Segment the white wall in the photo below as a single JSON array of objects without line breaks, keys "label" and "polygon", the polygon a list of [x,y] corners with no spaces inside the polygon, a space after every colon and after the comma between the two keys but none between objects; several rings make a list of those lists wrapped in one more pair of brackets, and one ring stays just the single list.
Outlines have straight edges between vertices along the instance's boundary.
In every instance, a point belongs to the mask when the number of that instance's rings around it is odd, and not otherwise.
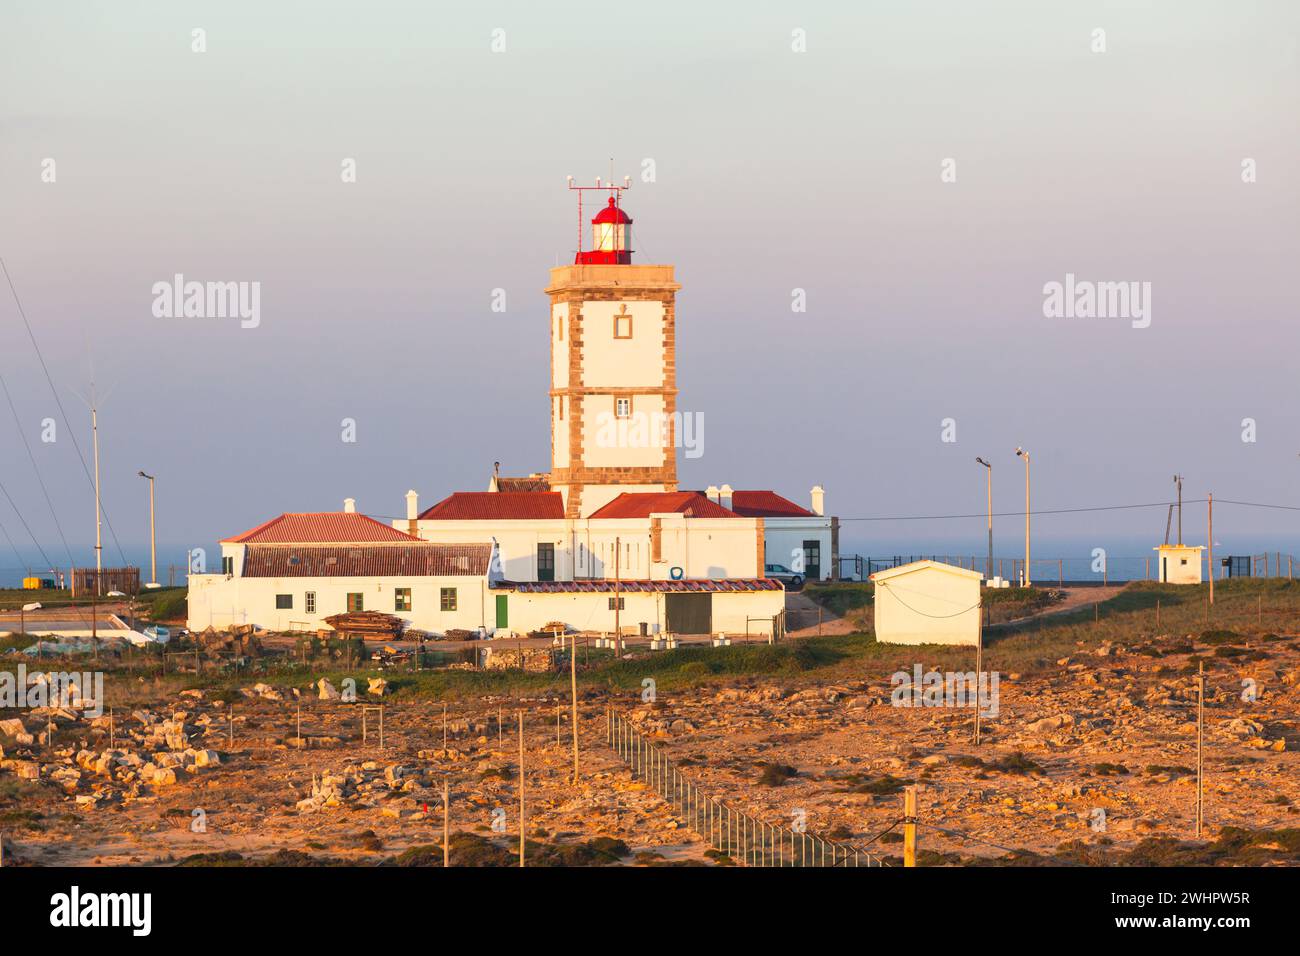
[{"label": "white wall", "polygon": [[586,468],[643,467],[656,469],[664,465],[666,454],[669,458],[674,454],[665,417],[665,405],[662,395],[640,394],[622,397],[630,401],[630,415],[625,419],[616,418],[616,396],[612,394],[590,394],[583,397],[583,463]]},{"label": "white wall", "polygon": [[1203,579],[1202,564],[1202,548],[1191,546],[1182,547],[1169,546],[1156,548],[1157,572],[1157,581],[1176,584],[1201,584]]},{"label": "white wall", "polygon": [[[666,580],[673,566],[682,566],[686,578],[746,578],[762,576],[757,553],[757,520],[746,518],[688,518],[676,513],[657,516],[663,521],[662,561],[651,562],[650,518],[616,519],[481,521],[419,521],[417,532],[422,539],[443,544],[496,539],[499,548],[502,578],[515,581],[536,581],[536,554],[538,542],[549,542],[556,547],[556,581],[615,577],[614,545],[617,538],[624,550],[619,574],[628,579]],[[394,526],[403,527],[406,521],[395,521]]]},{"label": "white wall", "polygon": [[[522,635],[558,620],[577,630],[614,633],[614,612],[609,605],[614,593],[526,593],[498,590],[491,593],[508,595],[509,632]],[[712,597],[712,628],[714,633],[724,632],[733,637],[743,637],[746,631],[746,619],[750,617],[749,632],[751,636],[770,635],[773,617],[781,613],[785,605],[785,591],[770,591],[714,593]],[[623,593],[623,605],[619,622],[625,634],[637,633],[641,621],[647,622],[652,632],[666,628],[665,594],[661,593]]]},{"label": "white wall", "polygon": [[[551,335],[551,365],[553,389],[566,389],[569,384],[569,311],[567,303],[557,303],[552,310]],[[566,469],[569,465],[569,419],[572,411],[566,396],[551,396],[551,415],[553,458],[553,467]]]},{"label": "white wall", "polygon": [[820,580],[831,579],[833,567],[831,521],[829,517],[816,516],[812,517],[779,518],[765,517],[765,563],[781,564],[795,571],[795,554],[802,551],[805,540],[816,540],[820,542]]},{"label": "white wall", "polygon": [[672,567],[682,567],[685,579],[749,578],[762,576],[758,564],[756,520],[741,518],[690,518],[674,513],[651,516],[661,521],[661,561],[652,561],[651,519],[602,519],[579,522],[576,531],[575,549],[577,553],[579,577],[614,579],[614,544],[618,539],[623,549],[619,570],[622,577],[655,580],[669,580]]},{"label": "white wall", "polygon": [[[408,577],[246,578],[208,574],[189,576],[187,627],[200,631],[210,626],[220,629],[237,624],[251,624],[277,631],[328,627],[324,618],[347,611],[347,593],[360,592],[363,596],[363,609],[383,612],[405,619],[413,627],[440,633],[450,628],[470,629],[494,624],[494,613],[485,576]],[[395,610],[395,588],[411,588],[411,612]],[[446,613],[441,610],[441,588],[456,588],[457,609]],[[277,594],[292,595],[293,609],[276,609]],[[316,594],[316,612],[307,614],[305,596],[308,591]]]},{"label": "white wall", "polygon": [[[496,538],[500,567],[499,576],[508,580],[536,581],[538,543],[551,543],[556,549],[556,580],[567,580],[572,578],[570,559],[570,522],[561,518],[550,520],[420,520],[417,524],[417,534],[422,540],[446,544],[487,541]],[[393,521],[394,526],[405,530],[406,521]]]},{"label": "white wall", "polygon": [[[582,307],[583,386],[590,388],[613,387],[619,388],[638,387],[662,388],[664,375],[664,307],[662,302],[630,300],[619,301],[585,300]],[[632,338],[614,339],[614,316],[623,306],[632,317]]]}]

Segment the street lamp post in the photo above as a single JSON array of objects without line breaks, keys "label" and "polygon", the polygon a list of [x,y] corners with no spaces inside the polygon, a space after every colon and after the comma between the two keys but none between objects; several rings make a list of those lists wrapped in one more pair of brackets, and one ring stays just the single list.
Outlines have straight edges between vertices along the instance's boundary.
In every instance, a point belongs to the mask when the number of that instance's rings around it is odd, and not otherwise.
[{"label": "street lamp post", "polygon": [[1025,464],[1025,564],[1023,578],[1023,585],[1027,588],[1031,586],[1031,579],[1030,564],[1031,560],[1030,515],[1030,454],[1021,447],[1017,447],[1016,452],[1017,456],[1023,457]]},{"label": "street lamp post", "polygon": [[148,480],[149,486],[151,553],[151,584],[157,587],[156,558],[155,512],[154,505],[154,483],[155,477],[140,470],[137,475]]},{"label": "street lamp post", "polygon": [[991,478],[992,468],[991,463],[981,457],[977,457],[976,461],[987,469],[987,497],[988,519],[987,529],[988,541],[988,550],[986,572],[986,582],[992,580],[993,556],[992,508],[991,493]]}]

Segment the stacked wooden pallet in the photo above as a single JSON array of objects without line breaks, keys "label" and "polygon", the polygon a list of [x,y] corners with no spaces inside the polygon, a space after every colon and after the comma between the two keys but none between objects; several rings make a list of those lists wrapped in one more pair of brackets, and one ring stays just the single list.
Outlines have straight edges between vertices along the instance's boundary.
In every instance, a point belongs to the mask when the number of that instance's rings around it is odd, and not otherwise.
[{"label": "stacked wooden pallet", "polygon": [[326,618],[326,622],[339,633],[367,637],[394,638],[400,636],[405,625],[405,621],[399,617],[376,611],[355,611],[333,615]]}]

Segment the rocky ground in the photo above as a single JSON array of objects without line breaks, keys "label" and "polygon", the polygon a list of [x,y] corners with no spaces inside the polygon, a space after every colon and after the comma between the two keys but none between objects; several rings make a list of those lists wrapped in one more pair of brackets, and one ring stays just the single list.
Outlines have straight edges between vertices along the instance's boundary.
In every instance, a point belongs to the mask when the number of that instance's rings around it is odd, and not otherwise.
[{"label": "rocky ground", "polygon": [[[555,741],[557,700],[478,700],[473,715],[451,712],[444,747],[442,705],[383,702],[381,747],[381,696],[365,693],[355,704],[336,699],[322,699],[321,689],[251,685],[230,703],[211,699],[203,690],[189,690],[153,709],[80,720],[73,709],[36,709],[19,722],[36,733],[0,723],[0,735],[11,731],[0,768],[10,787],[22,786],[22,808],[0,812],[7,861],[49,865],[169,863],[197,854],[235,851],[248,858],[284,849],[335,861],[374,864],[443,839],[443,786],[449,791],[450,832],[469,833],[516,853],[518,844],[519,782],[518,710],[524,713],[525,805],[530,843],[581,844],[596,836],[626,840],[625,862],[701,858],[705,847],[601,744],[605,713],[586,703],[580,785],[572,786],[572,740],[567,709],[561,709],[560,742]],[[55,725],[53,750],[45,745],[45,721]]]},{"label": "rocky ground", "polygon": [[[1001,673],[997,714],[981,720],[982,742],[975,745],[970,708],[892,706],[888,671],[855,679],[844,672],[740,677],[665,690],[581,690],[580,780],[573,784],[567,675],[558,675],[553,690],[529,698],[478,696],[450,701],[444,746],[442,702],[392,695],[384,681],[361,682],[353,703],[326,681],[287,686],[249,681],[229,689],[160,690],[148,704],[89,718],[73,708],[35,708],[0,722],[0,824],[6,865],[288,862],[441,863],[443,787],[448,789],[453,862],[510,865],[519,842],[519,708],[524,712],[525,806],[530,849],[539,862],[649,864],[718,862],[698,836],[604,745],[606,708],[626,714],[708,792],[774,825],[805,819],[809,830],[898,859],[904,785],[918,784],[922,863],[1016,860],[1013,850],[1079,862],[1155,862],[1195,835],[1197,659],[1211,659],[1205,713],[1205,845],[1226,847],[1210,862],[1299,863],[1300,639],[1208,633],[1084,647],[1031,674]],[[146,682],[133,677],[135,699],[151,696]],[[928,670],[924,649],[901,651]],[[1244,840],[1231,827],[1257,832]]]},{"label": "rocky ground", "polygon": [[[1072,839],[1121,852],[1152,836],[1186,840],[1195,836],[1197,678],[1187,663],[1192,653],[1206,647],[1168,638],[1124,653],[1109,645],[1060,660],[1052,676],[1001,675],[998,717],[981,719],[981,745],[974,745],[971,712],[944,708],[891,706],[891,687],[876,680],[800,688],[769,683],[661,700],[660,709],[633,711],[641,727],[665,739],[666,750],[706,787],[753,815],[786,823],[802,810],[810,828],[861,846],[902,818],[902,786],[917,783],[922,847],[946,855],[999,857],[1009,848],[1049,854]],[[1207,680],[1204,754],[1206,834],[1214,835],[1223,827],[1289,831],[1278,859],[1300,863],[1300,757],[1300,643],[1279,641],[1243,654],[1242,663]],[[898,831],[873,845],[890,852]]]}]

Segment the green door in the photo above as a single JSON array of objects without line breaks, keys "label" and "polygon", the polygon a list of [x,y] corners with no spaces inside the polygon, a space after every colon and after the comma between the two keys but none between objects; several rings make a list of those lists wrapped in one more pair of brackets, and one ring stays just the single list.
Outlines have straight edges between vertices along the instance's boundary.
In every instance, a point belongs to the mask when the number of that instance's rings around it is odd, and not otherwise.
[{"label": "green door", "polygon": [[805,566],[804,576],[806,581],[813,582],[821,581],[820,560],[820,540],[804,540],[803,547]]},{"label": "green door", "polygon": [[496,628],[504,628],[508,627],[508,595],[504,594],[496,595]]},{"label": "green door", "polygon": [[665,595],[665,603],[668,631],[677,634],[711,634],[711,607],[712,593],[669,593]]},{"label": "green door", "polygon": [[555,547],[553,543],[538,543],[537,548],[537,580],[543,582],[551,582],[555,580]]}]

